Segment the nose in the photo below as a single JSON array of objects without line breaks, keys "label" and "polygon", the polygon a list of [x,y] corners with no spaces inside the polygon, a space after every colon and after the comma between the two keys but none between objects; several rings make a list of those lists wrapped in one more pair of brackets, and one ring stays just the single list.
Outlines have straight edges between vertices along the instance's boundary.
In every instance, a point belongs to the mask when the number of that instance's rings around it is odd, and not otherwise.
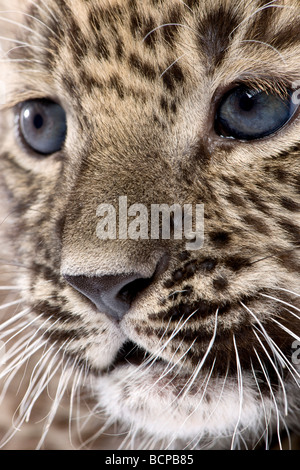
[{"label": "nose", "polygon": [[133,301],[140,292],[150,285],[154,277],[146,278],[136,273],[130,274],[108,275],[91,277],[84,275],[64,275],[64,277],[69,284],[79,292],[93,302],[99,311],[104,313],[115,320],[120,321],[129,310]]}]

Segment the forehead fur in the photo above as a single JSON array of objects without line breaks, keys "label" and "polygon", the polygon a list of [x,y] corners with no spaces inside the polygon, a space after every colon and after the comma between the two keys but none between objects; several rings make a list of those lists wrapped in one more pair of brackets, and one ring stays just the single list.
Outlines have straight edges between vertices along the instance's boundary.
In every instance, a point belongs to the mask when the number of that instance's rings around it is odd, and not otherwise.
[{"label": "forehead fur", "polygon": [[[2,64],[1,70],[5,73],[14,66],[16,71],[22,70],[22,77],[18,75],[18,86],[23,78],[26,96],[30,94],[30,87],[35,95],[45,93],[45,82],[55,94],[55,74],[60,73],[60,61],[74,61],[75,56],[90,78],[88,86],[98,85],[109,73],[115,87],[121,95],[122,86],[115,74],[135,71],[150,81],[158,80],[171,81],[169,75],[177,73],[175,79],[180,79],[179,65],[186,63],[195,70],[198,79],[204,72],[219,85],[244,77],[265,83],[272,77],[276,80],[292,80],[299,72],[300,31],[299,6],[296,0],[279,0],[271,3],[265,0],[221,0],[215,3],[210,0],[184,2],[177,0],[159,2],[126,0],[102,1],[94,0],[90,2],[65,0],[44,2],[22,1],[15,0],[8,10],[6,0],[0,0],[0,7],[6,20],[0,22],[4,37],[13,34],[22,42],[28,44],[15,50],[11,57],[17,59],[26,59],[29,63]],[[10,41],[1,39],[1,47],[6,50]],[[33,82],[32,69],[36,69],[39,79]],[[51,59],[54,66],[50,75],[48,66]],[[132,74],[133,86],[137,85],[137,77]],[[153,66],[154,57],[158,63]]]}]

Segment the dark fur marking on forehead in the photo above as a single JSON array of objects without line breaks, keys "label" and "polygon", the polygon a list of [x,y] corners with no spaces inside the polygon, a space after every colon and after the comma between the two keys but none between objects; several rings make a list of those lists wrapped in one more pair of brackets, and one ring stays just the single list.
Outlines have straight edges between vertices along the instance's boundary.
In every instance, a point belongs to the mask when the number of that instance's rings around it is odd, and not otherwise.
[{"label": "dark fur marking on forehead", "polygon": [[162,24],[167,25],[162,28],[162,34],[164,39],[170,46],[174,46],[175,45],[178,34],[179,28],[182,26],[177,26],[182,23],[182,10],[181,5],[178,5],[173,8],[172,9],[164,19]]},{"label": "dark fur marking on forehead", "polygon": [[154,18],[150,15],[145,17],[141,13],[135,10],[130,13],[130,30],[132,35],[135,40],[143,41],[145,45],[151,49],[155,49],[156,44],[160,33],[159,30],[154,30],[158,26],[155,22]]},{"label": "dark fur marking on forehead", "polygon": [[104,88],[104,84],[98,79],[96,79],[89,74],[84,70],[80,70],[79,74],[80,78],[80,84],[84,86],[87,92],[88,90],[89,94],[93,89],[94,88],[100,89],[100,90]]},{"label": "dark fur marking on forehead", "polygon": [[185,80],[184,74],[179,64],[175,63],[164,73],[162,78],[165,86],[169,91],[173,92],[175,89],[177,85],[178,85],[182,86]]},{"label": "dark fur marking on forehead", "polygon": [[116,40],[115,51],[116,58],[119,60],[123,60],[125,57],[125,47],[124,42],[121,38],[117,38]]},{"label": "dark fur marking on forehead", "polygon": [[165,96],[162,96],[160,100],[160,106],[161,110],[167,114],[169,111],[169,105],[167,100]]},{"label": "dark fur marking on forehead", "polygon": [[265,0],[260,0],[256,2],[254,13],[251,17],[247,23],[247,31],[245,35],[245,39],[250,40],[258,40],[266,42],[270,42],[270,38],[274,38],[274,24],[276,24],[278,14],[279,14],[277,6],[270,5],[270,2]]},{"label": "dark fur marking on forehead", "polygon": [[[149,16],[144,27],[144,37],[143,35],[144,44],[151,49],[155,49],[155,48],[159,34],[159,30],[155,30],[156,25],[154,19],[150,16]],[[148,33],[152,32],[151,33],[151,34]]]},{"label": "dark fur marking on forehead", "polygon": [[207,66],[212,72],[216,66],[219,66],[225,57],[227,48],[228,48],[232,39],[231,35],[243,19],[240,13],[237,13],[237,10],[232,7],[227,8],[221,5],[212,7],[212,10],[207,11],[204,16],[199,19],[197,27],[197,39],[200,50],[204,53],[207,58]]},{"label": "dark fur marking on forehead", "polygon": [[111,54],[109,49],[107,45],[107,42],[103,34],[98,33],[96,37],[95,46],[95,54],[97,58],[101,58],[105,60],[107,60],[110,58]]},{"label": "dark fur marking on forehead", "polygon": [[64,74],[61,78],[61,79],[63,86],[69,95],[74,95],[76,91],[76,86],[71,76],[67,74]]},{"label": "dark fur marking on forehead", "polygon": [[100,30],[103,24],[103,19],[104,11],[100,6],[94,6],[92,10],[89,12],[88,17],[89,23],[93,32],[101,31]]},{"label": "dark fur marking on forehead", "polygon": [[137,73],[143,78],[145,78],[151,81],[158,77],[158,73],[155,67],[148,61],[142,58],[136,53],[131,53],[129,57],[129,64],[133,69],[136,73]]},{"label": "dark fur marking on forehead", "polygon": [[125,95],[125,90],[124,85],[120,76],[116,73],[114,73],[110,78],[110,85],[112,89],[116,90],[120,99],[124,99]]},{"label": "dark fur marking on forehead", "polygon": [[287,25],[270,38],[270,44],[274,47],[280,50],[286,49],[290,47],[296,47],[300,42],[300,23],[299,19],[294,18],[292,23]]},{"label": "dark fur marking on forehead", "polygon": [[143,20],[139,12],[134,9],[131,13],[130,18],[130,30],[133,37],[133,38],[137,39],[136,38],[141,36],[141,30],[143,22]]}]

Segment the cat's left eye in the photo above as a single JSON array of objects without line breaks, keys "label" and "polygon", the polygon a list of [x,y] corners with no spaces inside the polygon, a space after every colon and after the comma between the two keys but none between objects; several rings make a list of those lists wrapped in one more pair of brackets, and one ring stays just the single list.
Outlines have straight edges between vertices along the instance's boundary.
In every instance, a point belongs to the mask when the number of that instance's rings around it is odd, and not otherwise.
[{"label": "cat's left eye", "polygon": [[50,100],[42,99],[38,99],[36,100],[32,100],[22,103],[19,113],[19,132],[24,143],[32,150],[36,153],[47,156],[59,151],[62,147],[66,138],[67,128],[65,111],[60,105]]},{"label": "cat's left eye", "polygon": [[216,114],[215,127],[217,133],[222,137],[248,141],[258,139],[272,135],[284,126],[293,116],[298,108],[298,104],[294,103],[292,92],[288,91],[283,96],[277,93],[266,92],[253,89],[244,85],[240,85],[226,94],[222,101]]}]

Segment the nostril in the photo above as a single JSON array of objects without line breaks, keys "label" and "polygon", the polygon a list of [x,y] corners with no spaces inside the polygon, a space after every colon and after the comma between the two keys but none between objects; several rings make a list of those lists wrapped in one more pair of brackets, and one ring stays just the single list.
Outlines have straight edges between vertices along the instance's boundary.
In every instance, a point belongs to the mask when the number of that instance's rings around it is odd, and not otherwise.
[{"label": "nostril", "polygon": [[117,296],[123,301],[126,302],[131,305],[131,304],[134,300],[138,294],[148,287],[151,284],[152,278],[139,278],[124,286],[119,292]]},{"label": "nostril", "polygon": [[144,278],[137,274],[123,274],[117,275],[93,276],[91,277],[83,275],[76,276],[64,275],[64,277],[70,285],[94,303],[98,310],[110,316],[114,319],[119,321],[127,313],[138,293],[150,285],[152,278]]}]

